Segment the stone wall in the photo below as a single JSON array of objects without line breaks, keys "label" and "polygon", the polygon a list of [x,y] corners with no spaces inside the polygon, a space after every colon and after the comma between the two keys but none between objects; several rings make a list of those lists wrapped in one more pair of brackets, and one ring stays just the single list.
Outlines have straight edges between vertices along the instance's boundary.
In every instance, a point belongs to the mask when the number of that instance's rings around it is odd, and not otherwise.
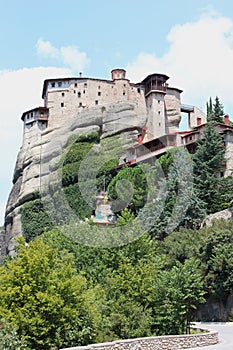
[{"label": "stone wall", "polygon": [[170,350],[183,349],[195,347],[199,347],[211,345],[218,343],[218,333],[213,331],[211,332],[192,335],[182,335],[162,336],[142,338],[130,339],[124,340],[120,340],[107,343],[94,344],[86,346],[80,346],[69,348],[64,348],[59,350]]}]

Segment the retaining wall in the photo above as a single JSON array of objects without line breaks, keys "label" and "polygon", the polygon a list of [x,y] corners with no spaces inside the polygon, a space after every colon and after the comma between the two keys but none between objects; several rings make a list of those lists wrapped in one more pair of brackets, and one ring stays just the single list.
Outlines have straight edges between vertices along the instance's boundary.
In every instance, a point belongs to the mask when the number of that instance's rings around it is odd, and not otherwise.
[{"label": "retaining wall", "polygon": [[207,333],[182,335],[160,336],[143,338],[139,338],[123,340],[119,340],[107,343],[92,344],[87,346],[81,346],[59,349],[62,350],[170,350],[183,349],[195,347],[199,347],[211,345],[218,343],[218,332],[212,331]]}]

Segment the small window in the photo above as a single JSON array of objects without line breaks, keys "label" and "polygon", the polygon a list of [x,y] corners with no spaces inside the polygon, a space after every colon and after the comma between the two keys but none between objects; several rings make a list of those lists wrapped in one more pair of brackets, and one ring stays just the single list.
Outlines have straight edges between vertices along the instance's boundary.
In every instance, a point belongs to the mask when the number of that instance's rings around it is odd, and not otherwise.
[{"label": "small window", "polygon": [[51,85],[54,89],[55,86],[55,82],[52,82]]},{"label": "small window", "polygon": [[64,107],[64,103],[62,101],[61,103],[61,107]]},{"label": "small window", "polygon": [[81,92],[78,92],[78,98],[82,97],[81,96]]},{"label": "small window", "polygon": [[79,107],[82,107],[82,102],[80,102],[79,105]]},{"label": "small window", "polygon": [[158,104],[160,104],[160,100],[158,100]]},{"label": "small window", "polygon": [[84,83],[84,87],[86,88],[87,87],[87,83]]},{"label": "small window", "polygon": [[140,88],[137,88],[137,92],[140,93]]},{"label": "small window", "polygon": [[158,112],[159,116],[161,112],[159,110]]},{"label": "small window", "polygon": [[124,87],[126,87],[126,84],[123,84]]},{"label": "small window", "polygon": [[58,87],[61,87],[62,86],[62,82],[58,82]]},{"label": "small window", "polygon": [[33,117],[33,113],[31,113],[31,119]]},{"label": "small window", "polygon": [[189,140],[192,140],[192,136],[191,137],[190,135]]},{"label": "small window", "polygon": [[125,91],[123,91],[123,96],[125,96]]},{"label": "small window", "polygon": [[95,103],[95,105],[98,105],[98,100],[96,100]]},{"label": "small window", "polygon": [[160,121],[158,125],[161,126],[161,125]]},{"label": "small window", "polygon": [[77,83],[76,84],[75,82],[74,87],[77,88]]},{"label": "small window", "polygon": [[85,90],[83,90],[83,94],[85,94]]},{"label": "small window", "polygon": [[101,92],[99,90],[98,95],[99,96],[101,96]]},{"label": "small window", "polygon": [[62,97],[66,96],[65,95],[64,91],[63,93],[62,91]]},{"label": "small window", "polygon": [[102,87],[98,86],[98,90],[99,89]]},{"label": "small window", "polygon": [[74,95],[76,92],[76,90],[74,90]]}]

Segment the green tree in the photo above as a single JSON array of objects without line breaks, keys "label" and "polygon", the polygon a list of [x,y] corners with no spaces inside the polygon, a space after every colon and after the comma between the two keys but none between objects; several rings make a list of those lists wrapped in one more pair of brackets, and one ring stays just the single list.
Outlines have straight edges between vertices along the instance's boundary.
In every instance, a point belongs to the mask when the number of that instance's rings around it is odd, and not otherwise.
[{"label": "green tree", "polygon": [[62,346],[81,345],[87,344],[93,342],[95,334],[94,324],[98,324],[99,314],[97,307],[100,291],[96,295],[94,289],[87,288],[86,281],[82,274],[77,275],[74,265],[73,256],[64,251],[62,254],[57,250],[46,244],[41,239],[37,239],[26,246],[23,240],[19,240],[19,249],[17,258],[6,262],[5,266],[0,267],[0,317],[4,316],[7,322],[15,327],[19,336],[25,338],[30,348],[37,349],[47,349],[58,348]]},{"label": "green tree", "polygon": [[45,230],[49,230],[53,227],[53,223],[51,221],[49,216],[44,208],[43,202],[39,199],[35,199],[24,204],[21,209],[21,222],[22,224],[23,234],[27,242],[42,234]]},{"label": "green tree", "polygon": [[208,122],[212,121],[213,122],[221,123],[223,122],[224,108],[222,104],[221,104],[218,96],[216,96],[214,105],[212,102],[212,98],[210,96],[209,102],[207,102],[207,120]]},{"label": "green tree", "polygon": [[211,96],[208,103],[207,101],[207,121],[211,121],[213,117],[213,109],[212,100]]},{"label": "green tree", "polygon": [[139,209],[143,207],[146,201],[147,195],[147,181],[146,176],[141,166],[134,167],[125,167],[121,170],[118,173],[112,180],[109,185],[107,189],[110,201],[113,201],[112,208],[114,212],[118,212],[122,209],[126,207],[131,210],[135,213],[137,213]]},{"label": "green tree", "polygon": [[11,326],[6,323],[5,319],[1,319],[0,322],[0,349],[3,350],[7,350],[11,349],[18,350],[23,350],[23,349],[27,350],[28,348],[24,339],[20,339],[15,328]]},{"label": "green tree", "polygon": [[211,213],[217,211],[219,207],[219,203],[217,202],[219,179],[219,175],[223,169],[224,161],[224,156],[225,152],[224,148],[222,144],[222,137],[212,122],[208,122],[204,130],[203,137],[197,141],[197,148],[196,152],[193,157],[194,165],[194,176],[195,188],[197,191],[198,196],[205,204],[207,209],[207,213]]},{"label": "green tree", "polygon": [[206,285],[209,294],[220,300],[225,300],[228,295],[232,292],[233,286],[233,235],[232,220],[228,221],[221,219],[215,221],[211,227],[206,227],[202,230],[205,237],[206,237],[200,249],[200,255],[202,262],[204,273],[205,273]]},{"label": "green tree", "polygon": [[197,304],[205,302],[204,295],[205,295],[204,286],[204,280],[200,271],[199,262],[192,258],[190,260],[186,260],[183,264],[179,262],[169,271],[161,271],[156,282],[156,299],[154,313],[154,319],[155,321],[154,328],[158,334],[181,334],[188,330],[193,315],[193,311],[197,308]]},{"label": "green tree", "polygon": [[213,109],[214,121],[219,122],[217,123],[221,123],[223,122],[224,108],[222,104],[221,104],[218,96],[216,96],[214,106],[213,104]]}]

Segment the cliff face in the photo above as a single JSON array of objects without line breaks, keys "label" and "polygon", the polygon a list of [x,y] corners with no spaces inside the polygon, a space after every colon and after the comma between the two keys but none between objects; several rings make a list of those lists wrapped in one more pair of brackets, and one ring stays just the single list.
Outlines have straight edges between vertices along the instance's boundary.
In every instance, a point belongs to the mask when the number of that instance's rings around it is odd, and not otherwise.
[{"label": "cliff face", "polygon": [[137,141],[138,130],[141,130],[146,125],[146,114],[142,115],[136,115],[134,104],[124,103],[111,104],[105,108],[98,107],[92,109],[86,110],[66,120],[61,124],[53,129],[49,128],[41,132],[33,133],[33,137],[25,138],[24,142],[18,154],[14,172],[13,182],[13,186],[8,200],[5,217],[5,228],[1,245],[0,246],[0,260],[7,254],[14,255],[15,238],[22,235],[22,231],[20,213],[21,208],[24,203],[33,199],[36,193],[40,192],[44,183],[50,181],[52,172],[56,172],[54,165],[59,162],[61,157],[68,145],[68,140],[71,136],[87,134],[94,132],[98,132],[101,139],[107,139],[111,141],[112,135],[120,135],[120,143],[123,150]]}]

